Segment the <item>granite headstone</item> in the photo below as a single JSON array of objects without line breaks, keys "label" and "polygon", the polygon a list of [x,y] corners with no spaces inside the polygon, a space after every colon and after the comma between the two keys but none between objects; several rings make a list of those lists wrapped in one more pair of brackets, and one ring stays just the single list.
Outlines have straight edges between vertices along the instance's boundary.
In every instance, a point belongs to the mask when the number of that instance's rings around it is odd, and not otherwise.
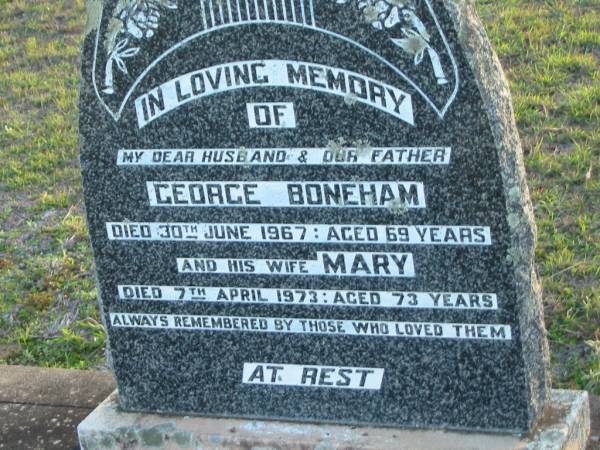
[{"label": "granite headstone", "polygon": [[532,429],[548,397],[547,354],[540,299],[533,262],[534,227],[509,92],[500,67],[471,3],[455,0],[88,0],[88,23],[83,52],[80,125],[81,155],[89,228],[95,255],[101,310],[109,335],[109,358],[118,383],[120,403],[124,410],[320,422],[520,432]]}]

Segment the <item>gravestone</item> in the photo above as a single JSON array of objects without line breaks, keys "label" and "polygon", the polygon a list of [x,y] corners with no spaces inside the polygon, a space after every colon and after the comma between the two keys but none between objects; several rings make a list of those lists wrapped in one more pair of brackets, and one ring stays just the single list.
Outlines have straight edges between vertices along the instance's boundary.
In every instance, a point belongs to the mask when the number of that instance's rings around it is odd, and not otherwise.
[{"label": "gravestone", "polygon": [[109,336],[109,359],[118,381],[120,407],[128,411],[391,426],[522,432],[533,428],[548,398],[547,355],[539,291],[533,264],[534,230],[519,141],[506,82],[471,3],[455,0],[195,0],[89,0],[81,86],[81,161],[90,234],[95,255],[101,310]]}]

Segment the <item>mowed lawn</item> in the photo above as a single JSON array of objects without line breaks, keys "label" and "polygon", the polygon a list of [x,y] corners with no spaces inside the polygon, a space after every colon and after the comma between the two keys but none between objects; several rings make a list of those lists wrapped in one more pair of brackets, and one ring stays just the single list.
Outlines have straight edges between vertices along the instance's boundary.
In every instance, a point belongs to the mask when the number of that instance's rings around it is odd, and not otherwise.
[{"label": "mowed lawn", "polygon": [[[92,257],[85,224],[81,180],[78,169],[77,106],[80,46],[85,19],[84,0],[0,0],[3,13],[0,29],[0,363],[77,368],[103,367],[105,338],[97,310]],[[600,395],[600,0],[478,0],[479,9],[511,83],[517,119],[525,149],[530,189],[534,202],[539,234],[537,258],[543,285],[546,322],[551,343],[554,386],[586,389]]]}]

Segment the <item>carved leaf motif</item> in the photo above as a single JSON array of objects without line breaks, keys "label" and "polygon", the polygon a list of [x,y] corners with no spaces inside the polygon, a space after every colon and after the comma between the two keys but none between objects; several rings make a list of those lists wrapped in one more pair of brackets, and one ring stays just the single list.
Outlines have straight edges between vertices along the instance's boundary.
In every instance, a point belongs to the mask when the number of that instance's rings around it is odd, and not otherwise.
[{"label": "carved leaf motif", "polygon": [[115,53],[118,53],[126,47],[128,43],[128,39],[123,39],[118,42],[115,47],[114,50]]},{"label": "carved leaf motif", "polygon": [[118,56],[115,56],[114,58],[114,62],[116,63],[119,70],[125,74],[128,74],[128,71],[126,66],[122,59]]},{"label": "carved leaf motif", "polygon": [[119,53],[119,56],[123,58],[129,58],[136,55],[140,50],[140,48],[138,47],[133,47],[135,48],[131,48]]},{"label": "carved leaf motif", "polygon": [[422,60],[422,55],[429,45],[427,41],[418,33],[413,30],[403,28],[402,30],[406,38],[396,39],[391,39],[393,43],[397,45],[403,49],[403,50],[412,55],[416,55],[421,54],[421,58]]},{"label": "carved leaf motif", "polygon": [[421,51],[419,51],[416,55],[415,53],[414,63],[415,65],[419,65],[423,60],[425,51],[423,50]]}]

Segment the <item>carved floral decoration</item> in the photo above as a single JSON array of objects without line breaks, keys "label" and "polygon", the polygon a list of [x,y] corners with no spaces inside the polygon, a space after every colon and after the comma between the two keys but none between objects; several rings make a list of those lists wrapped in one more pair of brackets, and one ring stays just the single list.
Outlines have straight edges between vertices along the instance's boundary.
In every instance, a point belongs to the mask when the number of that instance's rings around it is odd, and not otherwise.
[{"label": "carved floral decoration", "polygon": [[134,56],[139,53],[141,43],[153,37],[155,32],[159,25],[161,14],[165,10],[177,9],[176,0],[119,0],[114,10],[107,29],[104,45],[107,55],[103,92],[110,95],[114,93],[114,68],[127,75],[128,71],[125,60]]},{"label": "carved floral decoration", "polygon": [[[413,57],[414,66],[420,65],[426,53],[429,57],[438,85],[444,85],[448,83],[439,55],[431,45],[431,36],[417,14],[419,0],[358,0],[357,6],[364,20],[369,23],[376,29],[381,31],[399,29],[403,37],[389,39],[405,52]],[[348,4],[356,0],[335,0],[339,4]]]}]

